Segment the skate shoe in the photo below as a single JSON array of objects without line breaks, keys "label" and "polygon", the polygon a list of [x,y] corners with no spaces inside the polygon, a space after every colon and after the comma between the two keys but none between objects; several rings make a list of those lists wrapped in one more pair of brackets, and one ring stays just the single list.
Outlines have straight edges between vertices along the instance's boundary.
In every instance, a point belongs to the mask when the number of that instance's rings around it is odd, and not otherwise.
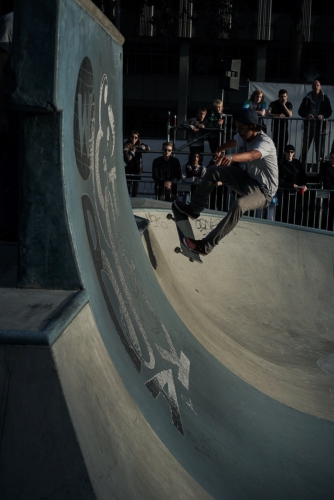
[{"label": "skate shoe", "polygon": [[189,205],[177,200],[174,201],[174,206],[176,207],[178,211],[186,215],[190,218],[194,220],[196,220],[200,215],[201,214],[197,214],[191,209],[190,205]]},{"label": "skate shoe", "polygon": [[195,240],[191,238],[185,237],[184,236],[183,241],[183,242],[188,249],[194,252],[204,256],[208,255],[209,252],[206,249],[203,240]]}]

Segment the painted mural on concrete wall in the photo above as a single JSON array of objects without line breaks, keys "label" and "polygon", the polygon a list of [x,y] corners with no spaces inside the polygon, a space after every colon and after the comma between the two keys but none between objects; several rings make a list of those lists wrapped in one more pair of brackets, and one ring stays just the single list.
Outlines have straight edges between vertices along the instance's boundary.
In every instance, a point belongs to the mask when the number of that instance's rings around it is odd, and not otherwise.
[{"label": "painted mural on concrete wall", "polygon": [[[83,194],[81,198],[84,217],[89,244],[100,286],[110,315],[125,349],[136,369],[140,374],[143,364],[152,372],[152,376],[144,383],[155,399],[161,395],[169,405],[173,424],[183,435],[184,432],[176,388],[173,375],[172,366],[178,366],[178,379],[187,391],[189,387],[190,360],[181,350],[178,355],[166,326],[156,316],[152,306],[144,290],[138,290],[135,265],[128,260],[120,234],[116,229],[118,225],[117,219],[119,215],[115,185],[117,170],[114,161],[115,139],[115,124],[107,75],[103,74],[100,78],[98,95],[94,96],[94,77],[91,61],[86,56],[81,63],[78,75],[74,108],[74,120],[73,124],[75,156],[78,170],[83,180],[90,184],[89,192],[94,195]],[[150,315],[156,325],[156,331],[162,330],[169,349],[164,348],[157,342],[151,343],[146,331],[146,326],[137,311],[139,294],[143,297],[146,310],[144,316]],[[156,372],[156,352],[171,366],[159,372]],[[118,303],[119,311],[112,306]],[[124,263],[128,273],[124,274]],[[124,249],[120,254],[119,248]]]}]

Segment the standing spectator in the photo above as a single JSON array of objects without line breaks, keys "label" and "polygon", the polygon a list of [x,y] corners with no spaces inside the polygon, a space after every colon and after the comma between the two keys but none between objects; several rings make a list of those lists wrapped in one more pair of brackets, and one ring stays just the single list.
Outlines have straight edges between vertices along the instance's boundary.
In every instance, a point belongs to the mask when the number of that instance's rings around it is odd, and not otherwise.
[{"label": "standing spectator", "polygon": [[266,109],[266,103],[264,99],[264,94],[262,90],[260,89],[255,89],[252,94],[250,98],[246,100],[243,106],[243,108],[247,108],[252,109],[261,117],[265,115]]},{"label": "standing spectator", "polygon": [[171,155],[172,154],[173,146],[171,142],[163,142],[162,149],[163,155],[153,160],[152,169],[152,177],[156,183],[155,188],[155,193],[159,200],[163,200],[170,201],[175,199],[177,195],[177,187],[176,183],[181,179],[181,169],[179,160]]},{"label": "standing spectator", "polygon": [[314,80],[312,84],[312,91],[307,94],[303,99],[298,111],[298,113],[304,120],[303,142],[301,159],[302,163],[306,163],[308,150],[312,140],[314,140],[317,163],[321,156],[323,156],[324,144],[323,138],[326,131],[326,127],[327,123],[322,122],[324,118],[329,118],[332,114],[331,104],[329,98],[325,95],[321,89],[321,85],[318,80]]},{"label": "standing spectator", "polygon": [[191,154],[196,152],[203,153],[204,151],[204,139],[202,138],[207,121],[206,119],[207,111],[205,108],[199,108],[197,111],[197,117],[188,119],[181,124],[181,127],[187,129],[188,137],[188,141],[193,141],[191,140],[198,139],[192,143],[189,147]]},{"label": "standing spectator", "polygon": [[286,145],[284,153],[284,158],[279,165],[279,187],[284,189],[280,194],[280,202],[281,210],[279,210],[281,222],[282,221],[301,225],[302,220],[303,206],[303,195],[307,190],[307,179],[305,169],[302,164],[298,159],[294,158],[295,154],[295,147],[292,145]]},{"label": "standing spectator", "polygon": [[[203,161],[203,157],[201,153],[195,153],[197,152],[189,154],[188,161],[182,168],[181,173],[183,180],[189,179],[192,183],[191,190],[191,194],[196,190],[197,186],[203,178],[206,172],[206,167],[204,167],[202,161]],[[184,204],[189,202],[189,193],[185,193],[183,200]]]},{"label": "standing spectator", "polygon": [[141,179],[142,167],[142,151],[149,151],[149,147],[140,141],[140,134],[136,131],[132,131],[130,136],[128,140],[124,143],[123,151],[125,164],[125,171],[127,176],[131,176],[131,179],[127,178],[128,181],[127,184],[130,196],[131,194],[131,183],[132,185],[132,196],[136,198],[138,191],[138,183]]},{"label": "standing spectator", "polygon": [[323,184],[323,188],[331,191],[328,200],[324,199],[324,207],[325,214],[327,211],[327,216],[325,220],[324,229],[329,229],[327,230],[333,231],[334,207],[334,152],[330,153],[329,161],[325,162],[321,166],[320,172]]},{"label": "standing spectator", "polygon": [[270,103],[267,113],[266,115],[274,118],[272,125],[273,135],[273,141],[277,149],[277,153],[278,161],[281,161],[284,149],[288,141],[288,121],[285,119],[292,117],[292,112],[293,106],[291,102],[288,102],[288,94],[286,89],[280,89],[278,95],[278,99]]},{"label": "standing spectator", "polygon": [[[262,90],[260,89],[255,89],[252,94],[250,98],[246,100],[243,106],[243,108],[247,109],[251,109],[255,111],[259,116],[259,118],[263,117],[265,115],[267,106],[265,101],[264,98],[264,94]],[[266,134],[267,132],[267,127],[263,122],[263,120],[259,119],[259,125],[260,124],[262,124],[262,129]]]},{"label": "standing spectator", "polygon": [[[221,128],[224,123],[223,107],[223,103],[220,99],[216,99],[213,103],[213,109],[208,117],[207,122],[207,128],[217,128],[217,129]],[[212,132],[208,137],[209,146],[212,153],[216,153],[215,152],[219,145],[219,132]]]}]

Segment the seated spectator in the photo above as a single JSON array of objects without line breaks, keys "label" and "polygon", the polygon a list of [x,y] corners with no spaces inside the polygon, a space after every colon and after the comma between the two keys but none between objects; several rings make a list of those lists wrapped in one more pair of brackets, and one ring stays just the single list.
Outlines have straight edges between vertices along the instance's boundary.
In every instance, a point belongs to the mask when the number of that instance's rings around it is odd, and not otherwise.
[{"label": "seated spectator", "polygon": [[199,152],[202,153],[204,152],[204,139],[202,138],[207,121],[206,119],[207,111],[205,108],[199,108],[197,111],[197,117],[188,119],[181,124],[181,127],[187,129],[187,136],[188,142],[198,139],[189,146],[189,148],[191,153]]},{"label": "seated spectator", "polygon": [[282,222],[287,222],[297,224],[301,224],[302,220],[303,204],[302,196],[307,190],[307,179],[305,170],[300,161],[295,158],[295,149],[293,145],[286,145],[284,153],[284,158],[279,165],[279,187],[284,189],[279,191],[279,200],[280,210],[278,210],[279,218]]},{"label": "seated spectator", "polygon": [[[219,129],[224,123],[223,107],[223,103],[220,99],[216,99],[213,103],[213,109],[207,119],[206,128],[215,128]],[[213,132],[208,136],[208,140],[211,152],[214,153],[219,145],[219,132]]]},{"label": "seated spectator", "polygon": [[320,173],[323,184],[323,188],[327,190],[331,190],[330,196],[328,200],[325,199],[323,200],[324,204],[323,209],[324,207],[325,218],[323,228],[328,230],[333,231],[334,205],[334,152],[330,153],[329,161],[325,162],[321,165]]},{"label": "seated spectator", "polygon": [[140,136],[138,132],[132,131],[130,136],[128,140],[124,143],[123,152],[125,164],[125,169],[126,175],[132,177],[127,177],[127,184],[130,196],[131,194],[131,184],[132,186],[132,196],[135,197],[138,192],[138,183],[141,179],[142,167],[142,151],[149,151],[149,147],[140,141]]},{"label": "seated spectator", "polygon": [[249,108],[254,110],[261,117],[265,115],[266,109],[266,103],[264,99],[264,94],[262,90],[260,89],[255,89],[252,94],[250,98],[246,100],[243,106],[243,108]]},{"label": "seated spectator", "polygon": [[155,193],[158,199],[161,200],[171,201],[177,198],[177,183],[181,178],[181,168],[179,160],[172,156],[173,146],[171,142],[163,142],[162,149],[163,155],[153,160],[152,169],[152,177],[156,184],[155,187]]},{"label": "seated spectator", "polygon": [[[292,103],[288,102],[288,92],[284,89],[280,89],[278,95],[278,99],[270,103],[267,112],[267,116],[273,117],[272,123],[273,137],[273,141],[275,145],[277,150],[277,154],[278,162],[282,161],[282,155],[285,147],[288,141],[288,122],[286,118],[292,117],[292,111],[293,107]],[[274,119],[279,118],[281,119]]]},{"label": "seated spectator", "polygon": [[[192,182],[191,193],[192,193],[196,190],[197,186],[202,180],[206,172],[206,167],[204,167],[202,161],[203,161],[203,157],[201,153],[195,153],[197,152],[189,154],[188,161],[182,168],[181,173],[183,180],[188,180]],[[184,203],[189,203],[189,193],[185,193],[183,200]]]},{"label": "seated spectator", "polygon": [[325,162],[321,165],[321,169],[320,172],[323,184],[323,188],[329,190],[334,190],[334,151],[330,153],[329,161]]}]

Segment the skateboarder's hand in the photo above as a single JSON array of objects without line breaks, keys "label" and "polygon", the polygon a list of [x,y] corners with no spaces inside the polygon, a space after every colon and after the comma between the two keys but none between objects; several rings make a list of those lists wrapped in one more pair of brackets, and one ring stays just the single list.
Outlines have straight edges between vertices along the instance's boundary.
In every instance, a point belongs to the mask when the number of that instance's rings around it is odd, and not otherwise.
[{"label": "skateboarder's hand", "polygon": [[217,153],[214,159],[214,160],[214,161],[217,166],[222,166],[222,167],[230,165],[232,161],[231,157],[228,155],[221,155],[217,156]]},{"label": "skateboarder's hand", "polygon": [[171,189],[171,185],[172,185],[171,181],[165,181],[164,185],[166,189],[170,190]]}]

